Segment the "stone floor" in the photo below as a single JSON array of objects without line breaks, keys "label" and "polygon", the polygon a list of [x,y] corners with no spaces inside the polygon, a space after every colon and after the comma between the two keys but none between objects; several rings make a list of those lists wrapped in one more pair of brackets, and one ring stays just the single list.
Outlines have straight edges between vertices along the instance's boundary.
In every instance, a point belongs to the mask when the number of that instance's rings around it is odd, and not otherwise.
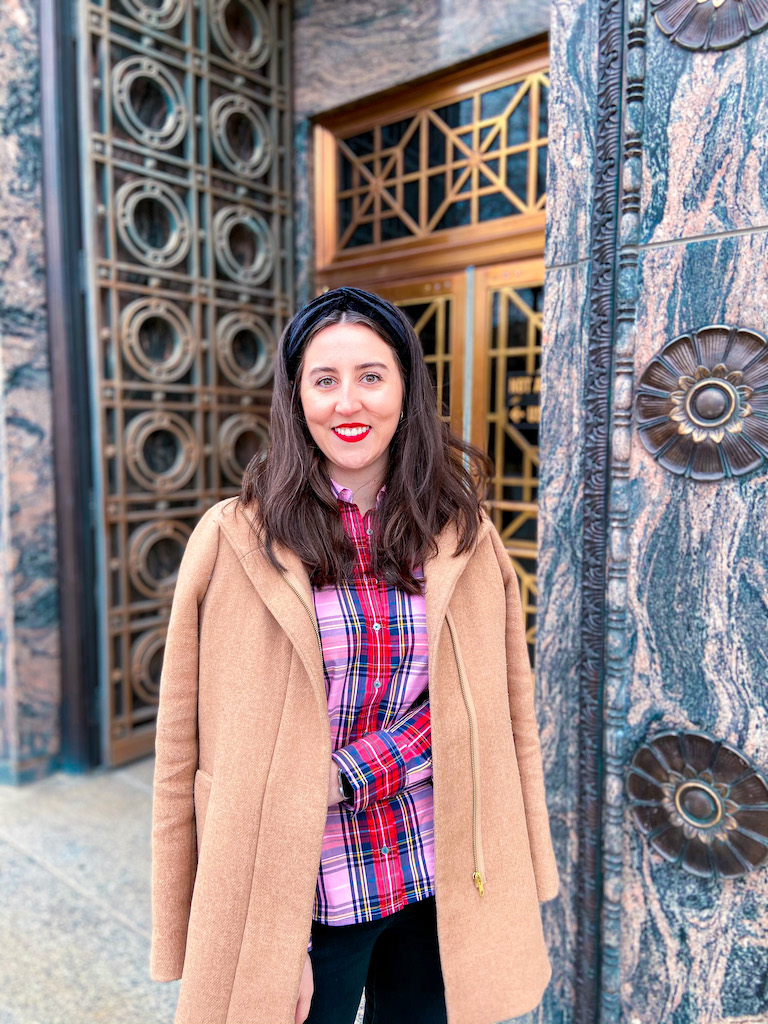
[{"label": "stone floor", "polygon": [[0,785],[0,1024],[172,1024],[180,983],[158,984],[149,979],[150,925],[150,843],[153,758],[147,758],[126,767],[83,775],[59,774],[19,788]]}]

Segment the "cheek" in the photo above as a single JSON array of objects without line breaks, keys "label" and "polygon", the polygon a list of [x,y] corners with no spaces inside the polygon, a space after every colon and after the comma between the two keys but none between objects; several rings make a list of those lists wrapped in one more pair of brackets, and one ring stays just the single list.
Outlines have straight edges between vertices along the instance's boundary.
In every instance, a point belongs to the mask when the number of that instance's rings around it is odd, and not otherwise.
[{"label": "cheek", "polygon": [[306,422],[310,426],[314,423],[321,421],[325,418],[325,407],[327,403],[323,401],[321,396],[317,396],[314,392],[309,391],[302,394],[302,405]]}]

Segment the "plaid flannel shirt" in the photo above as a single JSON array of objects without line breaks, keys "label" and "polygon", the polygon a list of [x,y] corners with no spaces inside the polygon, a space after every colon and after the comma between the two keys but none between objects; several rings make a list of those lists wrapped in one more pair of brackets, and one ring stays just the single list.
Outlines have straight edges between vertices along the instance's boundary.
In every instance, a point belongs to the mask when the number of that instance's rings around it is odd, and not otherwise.
[{"label": "plaid flannel shirt", "polygon": [[349,781],[354,795],[329,809],[312,918],[326,924],[341,925],[379,919],[434,893],[432,758],[428,685],[428,652],[424,595],[413,596],[379,581],[369,573],[370,541],[375,524],[370,511],[362,517],[350,490],[333,483],[345,530],[354,542],[357,558],[354,582],[334,587],[314,588],[313,597],[322,642],[333,757]]}]

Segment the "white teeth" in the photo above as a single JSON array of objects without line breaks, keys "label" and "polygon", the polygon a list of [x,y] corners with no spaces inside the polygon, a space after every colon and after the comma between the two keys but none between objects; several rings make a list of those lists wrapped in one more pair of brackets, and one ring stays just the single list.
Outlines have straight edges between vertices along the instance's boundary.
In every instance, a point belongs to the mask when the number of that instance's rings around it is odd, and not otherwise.
[{"label": "white teeth", "polygon": [[370,428],[366,426],[367,427],[341,427],[333,428],[335,431],[343,436],[349,437],[358,436],[368,432]]}]

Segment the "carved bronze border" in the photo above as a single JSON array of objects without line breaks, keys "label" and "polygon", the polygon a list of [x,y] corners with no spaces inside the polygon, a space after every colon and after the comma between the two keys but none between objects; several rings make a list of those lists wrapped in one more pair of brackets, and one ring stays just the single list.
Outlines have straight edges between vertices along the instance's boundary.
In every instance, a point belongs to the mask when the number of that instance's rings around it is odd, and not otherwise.
[{"label": "carved bronze border", "polygon": [[603,878],[603,698],[606,656],[606,535],[610,465],[611,376],[616,314],[616,278],[619,208],[623,66],[624,0],[599,0],[596,146],[591,233],[592,260],[589,287],[589,330],[587,362],[583,509],[584,521],[582,580],[583,607],[579,675],[580,706],[579,837],[579,864],[577,891],[577,917],[579,968],[575,973],[574,1020],[579,1024],[591,1024],[598,1019],[602,978],[601,922]]}]

